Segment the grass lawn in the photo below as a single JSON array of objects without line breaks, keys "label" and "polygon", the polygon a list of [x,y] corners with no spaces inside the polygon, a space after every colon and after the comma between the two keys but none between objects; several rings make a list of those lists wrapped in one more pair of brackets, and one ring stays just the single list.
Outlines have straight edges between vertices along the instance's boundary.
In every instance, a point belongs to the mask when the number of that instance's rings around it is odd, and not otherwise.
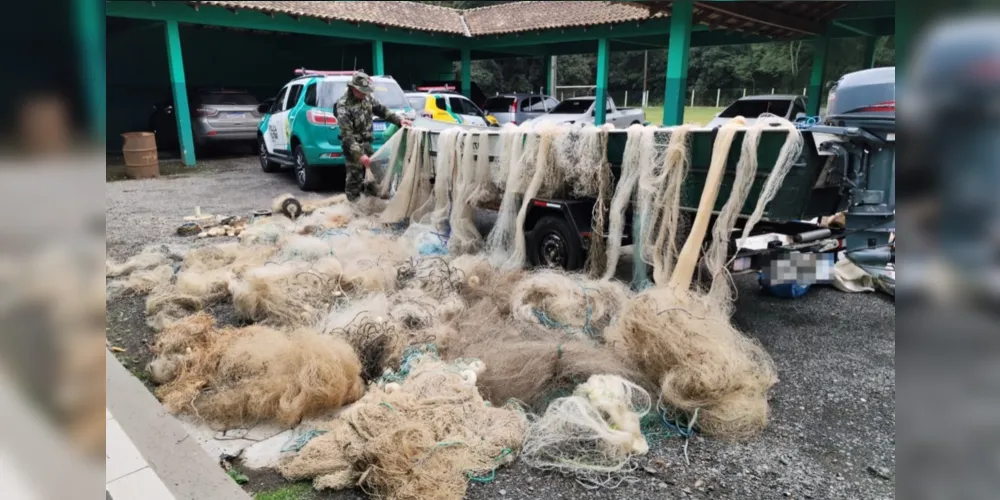
[{"label": "grass lawn", "polygon": [[[715,114],[725,108],[705,107],[685,107],[684,123],[694,123],[692,124],[704,125],[713,119]],[[662,107],[650,107],[644,108],[645,112],[646,120],[653,124],[658,125],[662,124],[663,111]]]}]

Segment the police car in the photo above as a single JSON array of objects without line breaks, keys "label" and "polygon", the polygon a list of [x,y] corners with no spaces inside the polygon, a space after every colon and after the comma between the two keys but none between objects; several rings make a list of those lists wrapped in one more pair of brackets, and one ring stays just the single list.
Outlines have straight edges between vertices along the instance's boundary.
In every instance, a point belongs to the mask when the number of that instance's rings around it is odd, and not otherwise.
[{"label": "police car", "polygon": [[[294,72],[298,76],[286,84],[274,99],[265,100],[258,109],[263,116],[258,127],[258,150],[261,167],[266,172],[276,172],[285,167],[293,167],[298,186],[304,190],[316,190],[324,187],[328,178],[341,187],[345,180],[345,160],[337,120],[332,107],[344,94],[354,71],[322,71],[299,69]],[[374,98],[393,111],[411,119],[415,115],[398,83],[391,76],[373,76]],[[373,147],[377,150],[395,130],[376,116],[373,123]]]}]

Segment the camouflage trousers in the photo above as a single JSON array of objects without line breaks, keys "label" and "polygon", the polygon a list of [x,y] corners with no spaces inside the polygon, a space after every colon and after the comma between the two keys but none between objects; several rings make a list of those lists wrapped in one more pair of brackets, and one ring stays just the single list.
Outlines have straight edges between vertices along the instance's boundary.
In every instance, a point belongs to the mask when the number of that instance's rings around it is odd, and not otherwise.
[{"label": "camouflage trousers", "polygon": [[[356,159],[348,157],[346,161],[346,172],[345,193],[349,201],[354,201],[363,194],[373,197],[376,193],[374,185],[368,184],[366,185],[364,181],[366,168],[360,163],[360,159]],[[373,154],[370,145],[364,148],[368,155]]]}]

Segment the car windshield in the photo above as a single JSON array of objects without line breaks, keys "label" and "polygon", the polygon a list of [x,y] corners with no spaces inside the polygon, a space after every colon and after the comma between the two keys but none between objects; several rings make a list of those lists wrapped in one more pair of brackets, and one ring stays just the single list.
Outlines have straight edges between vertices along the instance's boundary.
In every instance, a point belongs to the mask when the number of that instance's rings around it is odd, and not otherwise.
[{"label": "car windshield", "polygon": [[411,108],[418,110],[424,109],[425,96],[408,96],[407,100]]},{"label": "car windshield", "polygon": [[569,100],[563,101],[550,110],[550,113],[557,114],[581,114],[586,113],[594,102],[592,99],[573,99]]},{"label": "car windshield", "polygon": [[247,93],[231,92],[212,92],[210,93],[203,93],[199,94],[199,100],[202,105],[254,105],[258,104],[257,100],[252,96]]},{"label": "car windshield", "polygon": [[734,118],[737,116],[742,116],[749,119],[756,118],[763,114],[768,113],[783,117],[787,115],[791,101],[787,99],[777,100],[740,100],[731,105],[718,116],[724,118]]},{"label": "car windshield", "polygon": [[[404,93],[397,83],[391,80],[373,79],[373,86],[375,91],[373,97],[388,108],[399,109],[408,107],[408,103]],[[332,108],[335,103],[343,96],[347,88],[347,81],[331,81],[325,80],[319,83],[318,102],[317,100],[318,107],[325,108]]]},{"label": "car windshield", "polygon": [[509,112],[511,105],[516,103],[516,98],[508,96],[501,96],[499,97],[493,97],[489,98],[485,101],[484,108],[487,112]]}]

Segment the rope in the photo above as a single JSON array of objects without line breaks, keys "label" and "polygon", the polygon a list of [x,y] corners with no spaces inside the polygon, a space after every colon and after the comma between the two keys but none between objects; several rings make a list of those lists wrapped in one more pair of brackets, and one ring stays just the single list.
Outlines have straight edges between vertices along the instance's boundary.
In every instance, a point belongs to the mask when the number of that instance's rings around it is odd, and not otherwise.
[{"label": "rope", "polygon": [[487,476],[477,476],[471,472],[467,472],[467,478],[472,481],[479,483],[486,484],[491,482],[495,479],[496,471],[499,466],[501,461],[506,457],[512,454],[513,450],[507,447],[505,447],[498,456],[494,457],[495,464]]}]

